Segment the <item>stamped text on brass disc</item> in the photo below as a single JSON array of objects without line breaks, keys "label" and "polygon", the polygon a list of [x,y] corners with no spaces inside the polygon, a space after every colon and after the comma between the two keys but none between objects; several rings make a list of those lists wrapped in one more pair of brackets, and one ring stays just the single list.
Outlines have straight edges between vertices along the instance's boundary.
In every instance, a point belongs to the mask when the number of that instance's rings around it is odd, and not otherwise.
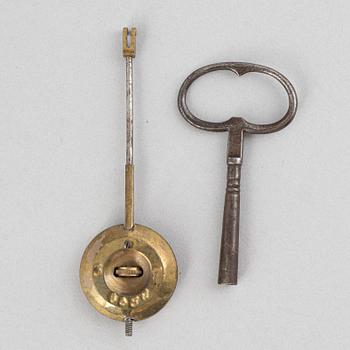
[{"label": "stamped text on brass disc", "polygon": [[135,225],[132,230],[126,230],[122,224],[108,228],[94,238],[86,249],[82,258],[80,269],[80,280],[81,286],[89,302],[101,313],[113,319],[123,321],[127,316],[135,320],[141,320],[151,316],[161,309],[170,298],[176,286],[177,280],[177,265],[175,257],[168,243],[157,233],[151,229],[140,225]]}]

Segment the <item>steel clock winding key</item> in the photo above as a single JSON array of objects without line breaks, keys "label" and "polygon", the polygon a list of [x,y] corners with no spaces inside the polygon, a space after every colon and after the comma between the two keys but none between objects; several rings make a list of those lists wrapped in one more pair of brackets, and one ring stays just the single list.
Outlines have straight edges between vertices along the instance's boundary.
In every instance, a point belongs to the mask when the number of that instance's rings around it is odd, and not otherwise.
[{"label": "steel clock winding key", "polygon": [[155,314],[168,302],[174,291],[177,281],[177,264],[173,251],[163,237],[150,228],[134,223],[134,175],[133,152],[133,62],[136,51],[136,28],[129,29],[123,28],[123,55],[126,61],[126,154],[125,177],[125,219],[124,224],[110,227],[99,234],[90,242],[83,255],[80,267],[80,277],[81,287],[88,300],[96,310],[112,319],[125,322],[125,335],[132,336],[132,322],[142,320]]},{"label": "steel clock winding key", "polygon": [[[243,157],[243,139],[245,133],[257,134],[272,133],[280,130],[287,126],[293,119],[296,113],[297,107],[297,96],[294,87],[287,78],[277,71],[271,68],[264,66],[250,63],[240,62],[226,62],[222,63],[217,63],[205,66],[196,70],[187,77],[180,88],[178,96],[178,107],[180,112],[187,122],[193,126],[203,130],[218,132],[228,132],[227,161],[227,180],[222,229],[218,284],[237,285],[238,263],[239,225],[240,201],[240,187],[241,169]],[[283,87],[287,93],[289,104],[288,110],[280,120],[271,124],[253,124],[240,117],[232,117],[224,122],[211,122],[202,120],[197,117],[189,110],[186,100],[188,90],[194,81],[205,74],[218,70],[228,70],[239,76],[253,72],[265,74],[277,80]]]}]

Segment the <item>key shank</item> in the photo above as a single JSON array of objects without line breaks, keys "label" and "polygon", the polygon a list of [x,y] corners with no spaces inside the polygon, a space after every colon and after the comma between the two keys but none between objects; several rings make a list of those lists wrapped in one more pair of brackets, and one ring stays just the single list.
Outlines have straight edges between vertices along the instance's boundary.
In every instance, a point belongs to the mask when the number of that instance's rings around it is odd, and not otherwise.
[{"label": "key shank", "polygon": [[229,132],[227,156],[227,180],[223,219],[223,224],[221,242],[220,258],[218,280],[219,284],[237,285],[238,265],[239,231],[240,203],[240,185],[242,158],[243,136],[243,130],[238,130],[230,129]]}]

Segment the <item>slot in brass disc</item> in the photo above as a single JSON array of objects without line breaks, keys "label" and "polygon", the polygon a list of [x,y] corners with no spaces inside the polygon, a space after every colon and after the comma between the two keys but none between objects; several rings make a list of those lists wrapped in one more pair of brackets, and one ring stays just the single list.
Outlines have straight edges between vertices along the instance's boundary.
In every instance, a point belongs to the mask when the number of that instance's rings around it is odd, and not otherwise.
[{"label": "slot in brass disc", "polygon": [[80,281],[82,289],[88,300],[97,311],[110,318],[122,321],[127,317],[137,320],[141,320],[151,316],[161,309],[167,302],[173,293],[177,282],[177,263],[173,252],[166,240],[152,229],[139,225],[134,225],[132,230],[126,230],[122,224],[105,229],[90,242],[83,255],[80,267]]}]

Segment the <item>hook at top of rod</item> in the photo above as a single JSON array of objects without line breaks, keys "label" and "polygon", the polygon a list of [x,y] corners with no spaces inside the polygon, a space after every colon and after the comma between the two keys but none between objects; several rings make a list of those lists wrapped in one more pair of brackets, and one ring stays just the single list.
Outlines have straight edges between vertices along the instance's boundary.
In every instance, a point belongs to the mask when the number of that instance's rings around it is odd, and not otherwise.
[{"label": "hook at top of rod", "polygon": [[130,31],[127,27],[123,27],[123,56],[126,57],[130,57],[135,58],[136,54],[136,28],[132,27]]}]

